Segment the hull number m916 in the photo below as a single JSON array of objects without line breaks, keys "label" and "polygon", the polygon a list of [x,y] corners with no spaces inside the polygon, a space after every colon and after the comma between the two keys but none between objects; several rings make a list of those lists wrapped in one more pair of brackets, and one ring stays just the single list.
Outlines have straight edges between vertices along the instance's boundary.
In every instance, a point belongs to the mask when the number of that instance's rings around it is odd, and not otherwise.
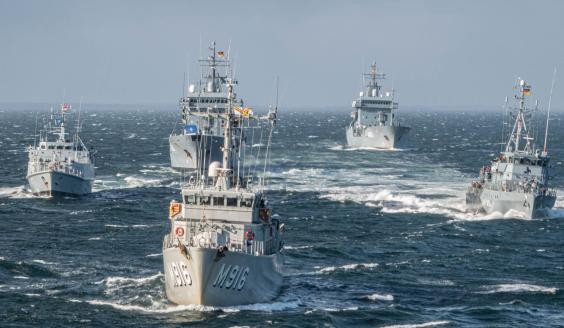
[{"label": "hull number m916", "polygon": [[250,271],[249,267],[244,267],[236,265],[230,265],[226,267],[223,263],[213,283],[213,287],[231,289],[242,290],[245,284]]}]

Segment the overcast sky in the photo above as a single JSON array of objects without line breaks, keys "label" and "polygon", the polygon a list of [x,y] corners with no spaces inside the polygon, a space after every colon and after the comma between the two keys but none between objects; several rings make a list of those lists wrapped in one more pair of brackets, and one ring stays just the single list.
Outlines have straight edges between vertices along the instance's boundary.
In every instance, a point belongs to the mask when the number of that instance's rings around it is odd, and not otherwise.
[{"label": "overcast sky", "polygon": [[60,1],[0,0],[0,102],[58,102],[65,88],[68,98],[76,100],[83,96],[85,102],[119,104],[176,103],[182,92],[184,72],[189,71],[191,81],[197,77],[201,41],[204,51],[213,39],[225,51],[230,41],[236,77],[239,81],[238,92],[249,104],[261,105],[273,102],[276,76],[280,76],[281,106],[348,106],[361,89],[361,73],[375,60],[388,77],[385,85],[396,88],[401,106],[501,106],[506,95],[510,95],[517,76],[527,78],[533,86],[533,93],[543,104],[547,103],[553,68],[559,66],[553,105],[564,109],[564,1],[306,1],[302,0],[288,1]]}]

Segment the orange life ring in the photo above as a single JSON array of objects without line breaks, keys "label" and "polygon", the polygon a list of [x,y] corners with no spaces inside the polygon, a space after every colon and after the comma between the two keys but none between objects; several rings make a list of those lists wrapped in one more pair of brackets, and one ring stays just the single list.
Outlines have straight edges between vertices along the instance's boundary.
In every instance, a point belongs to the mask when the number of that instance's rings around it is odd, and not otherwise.
[{"label": "orange life ring", "polygon": [[181,237],[184,235],[184,228],[180,227],[177,227],[175,230],[175,232],[176,236]]}]

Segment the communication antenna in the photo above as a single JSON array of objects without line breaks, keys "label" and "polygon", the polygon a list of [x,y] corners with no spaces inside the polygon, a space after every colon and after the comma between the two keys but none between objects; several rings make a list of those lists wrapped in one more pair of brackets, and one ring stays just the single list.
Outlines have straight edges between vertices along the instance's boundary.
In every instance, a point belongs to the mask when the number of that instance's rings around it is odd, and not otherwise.
[{"label": "communication antenna", "polygon": [[36,112],[35,118],[35,122],[34,139],[34,148],[36,147],[37,135],[38,118],[38,113]]},{"label": "communication antenna", "polygon": [[546,155],[547,152],[547,143],[548,135],[549,121],[550,115],[551,103],[553,92],[555,81],[556,76],[557,72],[557,68],[555,66],[553,73],[553,75],[551,87],[549,99],[547,113],[547,117],[545,133],[544,145],[543,150]]},{"label": "communication antenna", "polygon": [[274,111],[272,112],[269,111],[268,115],[269,121],[270,119],[271,127],[269,133],[266,151],[265,155],[265,159],[263,173],[263,177],[262,186],[261,190],[263,190],[267,181],[267,167],[270,167],[269,163],[269,159],[271,151],[272,137],[274,128],[276,124],[277,118],[278,105],[279,89],[279,78],[277,75],[276,80],[276,94]]}]

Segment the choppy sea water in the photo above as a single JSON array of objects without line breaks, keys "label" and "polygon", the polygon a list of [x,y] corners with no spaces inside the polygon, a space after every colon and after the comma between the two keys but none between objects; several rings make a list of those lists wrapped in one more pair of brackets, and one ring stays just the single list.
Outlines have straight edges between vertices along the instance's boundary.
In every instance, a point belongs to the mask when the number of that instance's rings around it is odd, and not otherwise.
[{"label": "choppy sea water", "polygon": [[177,118],[176,111],[127,110],[113,111],[86,111],[83,139],[98,150],[96,192],[85,198],[49,199],[31,196],[25,189],[26,158],[25,147],[32,142],[36,118],[33,112],[0,109],[0,326],[201,326],[212,327],[257,326],[315,327],[319,326],[402,327],[564,326],[564,134],[562,113],[552,116],[551,149],[556,176],[552,182],[560,195],[550,219],[527,220],[509,215],[477,215],[464,211],[464,187],[496,151],[501,137],[501,115],[481,112],[402,112],[402,119],[413,127],[406,150],[396,151],[345,148],[344,129],[348,122],[347,110],[338,113],[284,112],[274,139],[269,196],[275,212],[286,225],[285,284],[279,297],[271,303],[222,308],[174,305],[165,300],[161,243],[167,228],[168,203],[178,196],[180,176],[168,168],[168,136]]}]

